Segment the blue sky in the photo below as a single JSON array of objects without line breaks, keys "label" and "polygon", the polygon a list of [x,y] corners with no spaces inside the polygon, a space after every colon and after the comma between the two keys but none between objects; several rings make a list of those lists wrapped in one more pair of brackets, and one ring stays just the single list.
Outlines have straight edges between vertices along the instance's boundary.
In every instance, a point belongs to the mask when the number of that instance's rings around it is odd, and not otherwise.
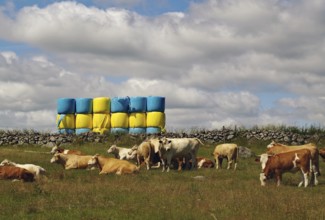
[{"label": "blue sky", "polygon": [[325,54],[325,4],[325,0],[298,1],[290,0],[207,0],[180,1],[163,0],[159,1],[141,0],[49,1],[6,0],[0,2],[0,103],[0,129],[20,129],[55,130],[56,100],[61,97],[140,96],[158,95],[166,97],[167,130],[197,128],[212,129],[234,125],[247,127],[272,125],[303,126],[315,125],[323,126],[325,122],[325,97],[324,93],[325,79],[323,58]]}]

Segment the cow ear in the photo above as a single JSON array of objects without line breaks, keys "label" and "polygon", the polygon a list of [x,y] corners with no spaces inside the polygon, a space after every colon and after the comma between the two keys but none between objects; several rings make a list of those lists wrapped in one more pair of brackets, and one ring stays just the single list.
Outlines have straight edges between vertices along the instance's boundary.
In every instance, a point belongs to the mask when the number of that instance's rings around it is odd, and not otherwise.
[{"label": "cow ear", "polygon": [[170,140],[168,140],[169,145],[172,141]]}]

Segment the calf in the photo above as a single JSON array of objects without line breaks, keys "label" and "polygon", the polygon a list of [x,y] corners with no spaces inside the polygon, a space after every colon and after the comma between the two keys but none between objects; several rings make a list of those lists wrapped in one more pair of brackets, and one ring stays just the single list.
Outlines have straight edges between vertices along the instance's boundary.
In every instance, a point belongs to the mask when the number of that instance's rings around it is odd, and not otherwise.
[{"label": "calf", "polygon": [[115,145],[112,145],[107,151],[108,154],[110,154],[110,153],[114,155],[116,159],[125,160],[132,160],[136,158],[136,156],[132,149],[128,148],[119,147]]},{"label": "calf", "polygon": [[93,157],[89,155],[81,155],[69,154],[55,153],[53,157],[51,158],[50,162],[53,163],[57,163],[62,165],[66,170],[71,169],[84,169],[88,168],[88,161]]},{"label": "calf", "polygon": [[57,146],[54,146],[51,151],[52,154],[58,153],[67,154],[71,154],[82,155],[82,152],[78,150],[76,150],[64,149]]},{"label": "calf", "polygon": [[131,163],[131,162],[125,160],[121,160],[114,158],[104,157],[97,154],[93,156],[92,156],[90,160],[88,162],[89,167],[96,166],[99,168],[100,172],[99,174],[105,174],[114,173],[118,175],[138,173],[140,168],[140,166],[137,167],[136,165]]},{"label": "calf", "polygon": [[0,165],[4,165],[7,166],[9,165],[18,167],[23,168],[29,171],[34,174],[35,177],[39,178],[40,174],[45,174],[46,172],[47,171],[43,168],[37,165],[31,164],[18,164],[7,159],[6,159],[2,161]]},{"label": "calf", "polygon": [[25,182],[32,182],[36,179],[34,179],[34,174],[25,169],[19,167],[8,165],[10,166],[0,166],[0,179],[8,179],[17,180],[15,179],[21,180]]},{"label": "calf", "polygon": [[215,167],[215,163],[214,161],[207,158],[199,157],[197,157],[197,162],[199,170],[201,168],[211,168]]},{"label": "calf", "polygon": [[227,169],[230,169],[233,163],[234,163],[234,169],[235,171],[237,167],[238,153],[238,146],[235,144],[229,143],[225,143],[227,144],[221,144],[216,146],[214,150],[213,155],[215,159],[216,163],[216,169],[222,168],[222,164],[223,158],[226,158],[228,160],[228,164]]},{"label": "calf", "polygon": [[282,174],[286,172],[292,172],[294,173],[300,170],[302,173],[303,177],[302,181],[298,184],[299,188],[303,183],[306,188],[309,184],[308,177],[310,173],[311,155],[310,151],[306,149],[301,149],[303,150],[298,150],[294,152],[290,152],[282,153],[271,156],[267,154],[261,154],[260,160],[262,168],[262,172],[260,175],[261,186],[265,186],[265,181],[275,176],[278,187],[282,179]]}]

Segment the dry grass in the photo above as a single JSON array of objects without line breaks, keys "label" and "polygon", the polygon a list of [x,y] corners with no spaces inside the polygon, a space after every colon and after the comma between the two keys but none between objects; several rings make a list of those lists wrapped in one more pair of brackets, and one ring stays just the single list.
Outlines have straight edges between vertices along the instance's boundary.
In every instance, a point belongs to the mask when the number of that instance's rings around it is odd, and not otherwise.
[{"label": "dry grass", "polygon": [[[272,219],[325,219],[325,210],[323,206],[325,202],[324,192],[325,186],[325,172],[319,179],[320,185],[316,187],[300,188],[296,187],[300,179],[299,174],[285,174],[282,186],[276,187],[274,181],[268,182],[267,187],[261,187],[259,181],[260,166],[253,158],[240,160],[237,171],[206,169],[191,171],[162,173],[160,169],[147,171],[143,169],[136,175],[118,176],[114,175],[98,176],[98,170],[64,170],[59,164],[50,164],[51,154],[46,154],[50,149],[30,146],[22,147],[0,147],[0,160],[7,158],[20,163],[34,163],[42,166],[47,169],[48,173],[46,177],[35,183],[23,183],[0,180],[0,219],[152,219]],[[71,146],[77,147],[89,154],[99,153],[104,155],[109,145],[91,144],[93,145]],[[245,142],[238,140],[239,144],[250,148],[257,153],[263,152],[266,145],[262,142]],[[213,145],[200,148],[199,155],[208,156],[213,150]],[[324,171],[325,163],[321,161],[321,167]],[[194,178],[200,175],[204,178]]]}]

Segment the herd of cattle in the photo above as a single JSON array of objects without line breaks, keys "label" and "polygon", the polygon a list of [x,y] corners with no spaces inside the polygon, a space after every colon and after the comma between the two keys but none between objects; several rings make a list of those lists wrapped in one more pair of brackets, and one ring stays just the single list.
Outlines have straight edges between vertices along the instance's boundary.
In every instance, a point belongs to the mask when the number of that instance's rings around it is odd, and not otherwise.
[{"label": "herd of cattle", "polygon": [[[52,148],[51,152],[53,156],[49,162],[60,164],[66,169],[99,169],[99,174],[105,174],[114,173],[118,175],[127,174],[138,173],[142,164],[148,170],[162,167],[163,172],[169,172],[171,168],[179,170],[186,169],[213,168],[217,169],[221,168],[223,159],[227,159],[227,169],[235,169],[236,171],[239,153],[238,145],[231,143],[220,144],[215,147],[212,160],[204,157],[198,157],[199,146],[204,144],[197,138],[167,138],[152,138],[130,148],[125,148],[112,145],[107,151],[108,155],[113,153],[114,157],[95,155],[86,155],[78,150],[63,149],[56,146]],[[308,144],[296,146],[288,146],[272,141],[267,147],[266,153],[256,156],[255,160],[261,163],[260,183],[264,187],[266,180],[274,178],[279,186],[282,178],[282,174],[286,172],[295,172],[300,171],[302,175],[302,180],[298,186],[307,186],[311,183],[318,186],[317,178],[320,174],[319,163],[319,155],[325,160],[325,148],[319,149],[313,144]],[[18,164],[6,159],[0,163],[0,179],[7,179],[20,180],[30,182],[36,180],[46,173],[45,169],[37,165],[31,164]]]}]

